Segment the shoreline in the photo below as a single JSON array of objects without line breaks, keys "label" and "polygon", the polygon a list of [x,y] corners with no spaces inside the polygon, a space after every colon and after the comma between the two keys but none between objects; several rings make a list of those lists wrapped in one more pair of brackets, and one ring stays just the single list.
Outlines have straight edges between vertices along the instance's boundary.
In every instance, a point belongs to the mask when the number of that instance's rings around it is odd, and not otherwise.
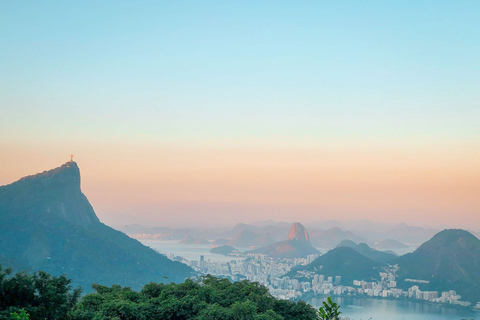
[{"label": "shoreline", "polygon": [[293,301],[297,301],[301,300],[307,302],[312,299],[319,298],[327,297],[331,296],[333,298],[352,298],[366,300],[377,300],[398,301],[413,302],[413,303],[436,306],[441,308],[452,309],[457,310],[468,311],[480,314],[480,310],[470,306],[466,307],[458,305],[439,303],[426,300],[412,299],[405,298],[387,297],[370,296],[350,295],[318,294],[314,294],[304,293],[301,299],[296,299]]}]

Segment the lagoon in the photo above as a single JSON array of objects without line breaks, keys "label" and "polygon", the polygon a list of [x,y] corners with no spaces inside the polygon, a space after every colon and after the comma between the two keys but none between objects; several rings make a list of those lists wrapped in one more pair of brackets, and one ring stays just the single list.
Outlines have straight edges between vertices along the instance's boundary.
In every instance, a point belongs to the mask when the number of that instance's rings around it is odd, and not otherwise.
[{"label": "lagoon", "polygon": [[[350,318],[352,320],[445,320],[480,319],[480,313],[460,308],[446,307],[431,303],[417,302],[405,300],[393,300],[355,297],[333,297],[332,300],[340,305],[341,316]],[[306,301],[318,309],[326,297],[319,297],[310,299]]]},{"label": "lagoon", "polygon": [[[243,260],[244,258],[225,256],[217,254],[211,253],[210,251],[213,246],[212,244],[183,244],[176,240],[172,240],[162,241],[158,240],[140,239],[141,243],[152,248],[163,254],[174,254],[175,256],[179,256],[189,260],[200,261],[200,256],[204,256],[205,261],[212,260],[210,261],[226,262],[234,260]],[[239,250],[243,251],[242,249],[249,250],[246,248],[236,248]]]},{"label": "lagoon", "polygon": [[[432,303],[397,300],[380,299],[357,297],[334,297],[333,300],[337,303],[341,305],[342,316],[350,318],[352,320],[456,320],[469,319],[480,320],[480,313],[471,311],[465,309],[450,307],[446,307]],[[231,257],[210,253],[211,244],[182,244],[177,240],[168,241],[150,240],[141,239],[142,243],[164,254],[172,254],[183,257],[189,260],[199,260],[202,254],[206,260],[225,262],[233,260],[240,260],[244,258]],[[317,308],[321,306],[322,301],[324,301],[325,297],[317,297],[306,301]],[[248,248],[236,248],[242,251],[248,250]]]}]

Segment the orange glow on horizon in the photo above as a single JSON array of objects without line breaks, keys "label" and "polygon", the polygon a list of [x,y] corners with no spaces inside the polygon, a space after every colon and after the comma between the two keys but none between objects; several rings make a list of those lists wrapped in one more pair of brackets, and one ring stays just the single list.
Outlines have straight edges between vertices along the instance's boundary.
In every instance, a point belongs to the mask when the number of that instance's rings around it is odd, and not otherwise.
[{"label": "orange glow on horizon", "polygon": [[[152,151],[150,147],[137,145],[126,148],[113,147],[102,151],[92,148],[79,152],[78,162],[82,176],[82,189],[91,201],[100,217],[107,216],[114,219],[116,212],[137,211],[159,221],[168,221],[169,214],[162,213],[165,207],[178,207],[178,212],[192,221],[199,218],[194,209],[203,210],[200,206],[219,206],[248,211],[253,207],[264,208],[260,215],[265,217],[298,220],[345,219],[358,218],[361,212],[362,218],[422,224],[432,220],[436,223],[452,223],[461,219],[465,224],[472,223],[472,214],[480,212],[478,197],[480,193],[480,180],[479,153],[472,148],[451,148],[449,154],[438,148],[411,149],[379,148],[343,148],[265,149],[191,148],[159,147]],[[2,161],[9,164],[3,167],[2,184],[13,182],[24,175],[36,173],[51,168],[46,166],[47,160],[55,163],[54,159],[44,159],[34,169],[31,162],[24,162],[2,156]],[[243,217],[222,212],[221,221],[240,222]],[[201,215],[216,220],[221,213],[212,211],[210,215]],[[6,171],[6,166],[16,170]],[[282,215],[277,212],[287,210]],[[336,216],[328,216],[334,211]]]}]

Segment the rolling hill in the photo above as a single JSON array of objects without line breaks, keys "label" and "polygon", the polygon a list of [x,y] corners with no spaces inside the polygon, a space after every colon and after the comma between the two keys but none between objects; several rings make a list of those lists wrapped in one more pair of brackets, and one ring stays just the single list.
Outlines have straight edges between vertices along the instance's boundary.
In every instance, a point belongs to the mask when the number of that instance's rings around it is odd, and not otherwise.
[{"label": "rolling hill", "polygon": [[362,280],[371,281],[379,278],[380,264],[377,263],[357,252],[353,248],[341,246],[331,250],[318,258],[309,264],[291,271],[285,275],[291,278],[302,278],[305,271],[329,277],[342,276],[341,284],[346,285],[352,285],[353,280]]},{"label": "rolling hill", "polygon": [[364,256],[376,262],[383,263],[391,261],[396,258],[397,258],[397,254],[377,250],[370,247],[365,243],[356,244],[356,243],[350,240],[344,240],[338,244],[336,248],[344,246],[345,247],[349,247],[353,249]]},{"label": "rolling hill", "polygon": [[455,290],[462,295],[462,300],[474,302],[480,301],[480,240],[467,231],[459,229],[447,229],[438,233],[412,253],[407,254],[396,259],[391,263],[397,263],[399,267],[399,285],[407,286],[413,284],[404,282],[405,278],[430,281],[430,284],[419,284],[421,290],[434,290],[438,291]]}]

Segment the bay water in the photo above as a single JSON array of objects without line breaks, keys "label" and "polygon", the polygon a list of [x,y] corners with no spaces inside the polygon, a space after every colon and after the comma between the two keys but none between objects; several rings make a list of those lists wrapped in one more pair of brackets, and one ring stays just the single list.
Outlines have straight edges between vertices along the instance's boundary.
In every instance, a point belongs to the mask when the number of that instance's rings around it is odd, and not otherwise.
[{"label": "bay water", "polygon": [[[445,307],[437,304],[402,300],[395,300],[379,299],[356,297],[333,297],[333,300],[341,306],[342,316],[350,318],[352,320],[468,320],[480,320],[480,313],[460,308]],[[144,244],[164,254],[172,254],[183,257],[190,260],[200,260],[200,256],[204,256],[205,260],[223,262],[243,259],[241,258],[231,257],[210,253],[211,244],[182,244],[177,241],[139,240]],[[306,301],[316,308],[320,307],[326,297],[316,297]],[[242,249],[247,250],[247,248],[236,248],[242,251]]]}]

